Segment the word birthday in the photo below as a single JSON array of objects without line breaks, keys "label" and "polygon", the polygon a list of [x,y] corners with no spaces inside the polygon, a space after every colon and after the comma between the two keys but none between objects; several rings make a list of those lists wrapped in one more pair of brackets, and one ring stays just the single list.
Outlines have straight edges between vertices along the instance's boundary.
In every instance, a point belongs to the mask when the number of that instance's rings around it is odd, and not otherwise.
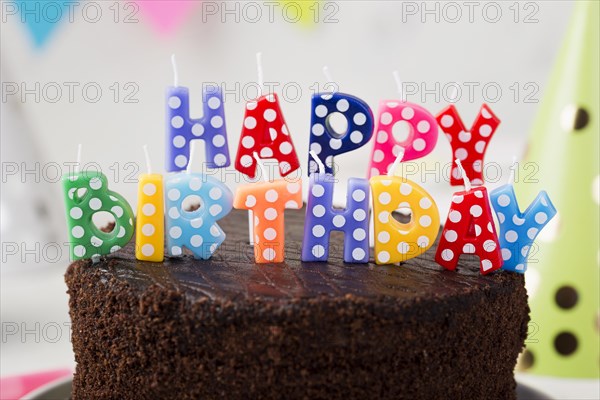
[{"label": "word birthday", "polygon": [[[313,94],[309,137],[310,155],[307,171],[309,181],[301,259],[306,262],[327,262],[329,255],[329,236],[332,231],[344,232],[343,258],[346,263],[369,263],[370,248],[369,237],[373,237],[374,257],[376,264],[400,263],[423,254],[432,246],[440,230],[440,215],[434,199],[423,187],[395,173],[400,163],[426,157],[435,147],[441,130],[452,147],[451,185],[466,187],[454,194],[434,259],[446,269],[455,270],[461,254],[476,254],[480,259],[480,273],[485,274],[501,269],[522,273],[526,270],[529,251],[537,235],[556,213],[548,195],[543,190],[525,211],[521,213],[512,185],[506,184],[488,194],[482,172],[486,150],[501,121],[485,103],[470,127],[466,126],[453,104],[435,116],[419,105],[399,100],[381,100],[376,118],[367,103],[355,96],[338,92]],[[272,92],[247,102],[237,153],[234,158],[230,155],[223,99],[220,90],[204,91],[204,115],[198,120],[189,116],[189,89],[176,84],[166,93],[166,177],[151,172],[147,153],[148,173],[139,177],[137,211],[135,215],[127,200],[108,188],[108,181],[102,173],[82,173],[76,170],[62,176],[72,259],[92,258],[118,251],[136,234],[136,259],[153,262],[163,262],[165,247],[169,257],[181,257],[185,247],[199,260],[209,259],[227,238],[219,223],[233,208],[247,210],[249,215],[249,243],[254,244],[255,263],[279,263],[285,260],[284,209],[302,209],[302,178],[284,178],[301,167],[277,94]],[[347,206],[341,210],[333,207],[334,157],[358,149],[372,142],[372,150],[365,178],[352,178],[348,181]],[[205,174],[191,172],[192,147],[196,141],[203,141],[206,162],[214,169],[235,165],[235,169],[249,178],[254,178],[261,168],[263,181],[244,184],[234,193],[221,181]],[[114,215],[115,227],[111,232],[101,231],[93,222],[93,215],[101,211]],[[281,179],[268,179],[261,160],[276,159]],[[392,126],[401,120],[410,127],[407,137],[399,142],[392,133]],[[342,114],[348,122],[346,131],[340,134],[332,128],[331,119],[334,114]],[[411,221],[402,223],[392,215],[402,209],[411,211]],[[192,211],[184,204],[188,198],[197,198],[200,207]],[[499,223],[498,231],[493,218],[493,211]]]}]

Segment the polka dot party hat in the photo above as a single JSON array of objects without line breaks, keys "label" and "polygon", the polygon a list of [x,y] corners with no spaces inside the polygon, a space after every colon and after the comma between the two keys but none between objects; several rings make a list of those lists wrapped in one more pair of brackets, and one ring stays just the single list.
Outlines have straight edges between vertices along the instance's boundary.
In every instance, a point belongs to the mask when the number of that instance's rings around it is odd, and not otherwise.
[{"label": "polka dot party hat", "polygon": [[559,212],[538,237],[539,250],[531,254],[525,278],[530,298],[531,318],[526,348],[520,359],[519,368],[534,374],[578,378],[598,378],[600,374],[600,350],[599,283],[600,279],[599,188],[599,95],[600,3],[596,1],[575,2],[574,11],[567,35],[548,85],[534,126],[525,161],[537,164],[536,183],[520,181],[515,189],[525,203],[534,198],[541,187],[546,188]]}]

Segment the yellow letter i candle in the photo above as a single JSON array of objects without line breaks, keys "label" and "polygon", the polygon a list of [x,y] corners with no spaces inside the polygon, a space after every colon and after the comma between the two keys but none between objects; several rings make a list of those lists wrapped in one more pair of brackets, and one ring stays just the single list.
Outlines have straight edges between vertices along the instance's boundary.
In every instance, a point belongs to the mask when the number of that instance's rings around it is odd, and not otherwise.
[{"label": "yellow letter i candle", "polygon": [[138,201],[136,225],[136,258],[143,261],[162,262],[164,258],[164,208],[163,185],[163,178],[161,174],[151,173],[151,170],[146,146],[144,146],[148,173],[140,175],[138,185]]}]

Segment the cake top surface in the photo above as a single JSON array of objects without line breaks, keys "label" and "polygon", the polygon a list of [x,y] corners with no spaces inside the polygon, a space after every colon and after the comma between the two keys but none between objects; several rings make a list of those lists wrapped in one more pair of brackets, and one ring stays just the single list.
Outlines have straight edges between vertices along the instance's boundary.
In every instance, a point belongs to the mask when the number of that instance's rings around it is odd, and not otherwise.
[{"label": "cake top surface", "polygon": [[97,272],[104,283],[112,279],[117,279],[142,292],[153,284],[183,293],[192,300],[209,299],[237,300],[248,299],[282,299],[314,298],[320,296],[343,297],[349,295],[366,298],[383,297],[406,299],[441,297],[463,294],[480,288],[505,284],[515,279],[515,274],[500,271],[486,276],[480,275],[478,259],[474,256],[463,256],[456,271],[446,271],[433,260],[436,245],[420,256],[399,265],[347,264],[343,263],[343,233],[333,232],[330,238],[329,262],[300,262],[304,217],[304,209],[299,211],[289,210],[285,212],[286,244],[285,262],[278,264],[254,264],[253,246],[248,243],[247,211],[235,210],[218,223],[227,234],[227,239],[209,260],[195,260],[189,252],[182,257],[174,258],[165,257],[163,264],[136,260],[134,252],[135,241],[131,241],[124,249],[100,259],[94,266],[89,259],[73,263],[72,268],[80,268],[85,272]]}]

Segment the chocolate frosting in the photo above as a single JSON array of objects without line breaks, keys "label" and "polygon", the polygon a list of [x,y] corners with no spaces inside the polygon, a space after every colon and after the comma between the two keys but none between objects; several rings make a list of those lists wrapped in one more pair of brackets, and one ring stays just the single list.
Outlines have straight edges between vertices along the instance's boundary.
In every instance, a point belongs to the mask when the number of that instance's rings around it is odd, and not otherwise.
[{"label": "chocolate frosting", "polygon": [[153,285],[184,293],[189,300],[211,299],[239,301],[245,299],[285,300],[313,298],[321,296],[342,297],[349,295],[367,298],[388,297],[398,300],[415,300],[467,293],[483,286],[507,283],[513,274],[505,272],[499,272],[485,276],[480,275],[477,257],[464,255],[456,271],[446,271],[433,260],[436,249],[436,244],[424,254],[399,265],[375,265],[372,257],[369,264],[345,264],[342,259],[343,247],[343,233],[332,232],[330,243],[331,248],[329,263],[305,263],[300,261],[304,214],[305,210],[290,210],[285,212],[286,238],[286,262],[278,264],[254,264],[253,247],[248,244],[247,225],[247,212],[235,210],[219,223],[227,235],[227,239],[210,260],[195,260],[188,251],[181,257],[174,258],[166,257],[162,264],[135,260],[133,241],[120,251],[102,258],[99,263],[93,265],[89,260],[77,262],[84,268],[97,269],[102,276],[100,283],[115,279],[125,282],[140,293]]}]

